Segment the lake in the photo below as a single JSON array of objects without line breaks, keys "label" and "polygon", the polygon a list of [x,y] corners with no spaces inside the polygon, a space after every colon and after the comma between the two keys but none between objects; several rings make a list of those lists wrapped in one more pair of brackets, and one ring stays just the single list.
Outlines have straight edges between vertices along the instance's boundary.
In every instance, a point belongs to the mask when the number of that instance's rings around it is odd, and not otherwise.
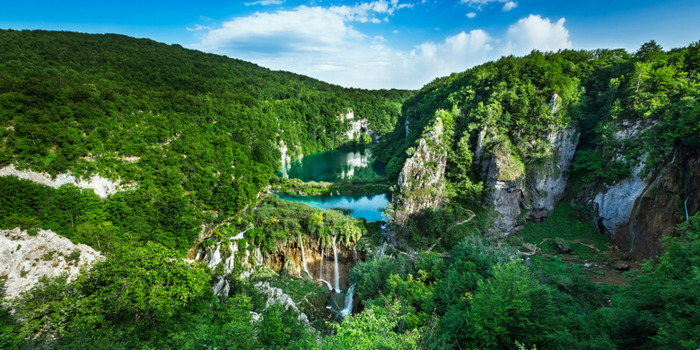
[{"label": "lake", "polygon": [[372,160],[372,153],[370,149],[364,148],[356,148],[354,149],[348,149],[324,151],[308,155],[297,161],[290,163],[278,172],[278,176],[300,179],[304,181],[321,181],[332,182],[351,179],[374,179],[386,176],[385,167],[383,163]]},{"label": "lake", "polygon": [[345,211],[349,211],[348,215],[352,217],[365,219],[369,222],[382,221],[386,219],[381,215],[389,202],[389,198],[387,194],[370,195],[342,195],[320,196],[294,195],[278,194],[279,197],[284,200],[304,203],[311,206],[322,209],[340,209]]},{"label": "lake", "polygon": [[[385,176],[385,164],[372,160],[372,153],[370,149],[364,148],[354,148],[320,152],[309,155],[284,167],[278,172],[278,176],[300,179],[304,181],[320,181],[333,182],[354,179],[377,179]],[[369,195],[360,193],[351,195],[328,195],[318,196],[278,194],[281,199],[302,203],[322,209],[340,209],[348,213],[352,217],[365,219],[369,222],[384,221],[382,214],[389,201],[388,195],[384,194]]]}]

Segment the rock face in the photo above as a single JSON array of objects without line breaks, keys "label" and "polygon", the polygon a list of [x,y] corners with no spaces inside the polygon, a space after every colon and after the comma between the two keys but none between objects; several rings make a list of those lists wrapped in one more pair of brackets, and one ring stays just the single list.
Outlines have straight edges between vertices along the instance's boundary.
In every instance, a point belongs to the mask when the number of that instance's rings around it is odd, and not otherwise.
[{"label": "rock face", "polygon": [[440,118],[436,118],[432,126],[423,134],[413,152],[407,159],[398,177],[397,185],[398,189],[393,197],[393,203],[396,209],[392,218],[392,223],[402,226],[409,216],[431,206],[438,206],[443,202],[444,176],[447,159],[447,151],[443,141],[443,125]]},{"label": "rock face", "polygon": [[523,224],[522,220],[541,221],[549,217],[557,203],[563,198],[568,178],[567,171],[571,164],[578,141],[578,132],[572,127],[551,129],[544,137],[544,146],[547,151],[544,157],[532,164],[524,165],[514,151],[510,140],[487,128],[480,132],[475,152],[476,163],[480,165],[482,176],[485,180],[486,195],[485,204],[494,208],[500,215],[494,219],[489,235],[507,235],[518,229]]},{"label": "rock face", "polygon": [[379,135],[375,134],[370,128],[370,122],[366,119],[359,119],[355,120],[355,116],[352,109],[348,109],[346,114],[344,115],[341,114],[338,118],[342,123],[348,124],[348,129],[345,134],[345,135],[349,141],[357,140],[357,141],[361,140],[363,134],[368,134],[371,138],[373,143],[377,143],[379,139]]},{"label": "rock face", "polygon": [[51,231],[39,229],[35,236],[31,236],[28,232],[17,228],[10,230],[0,230],[0,276],[7,276],[4,288],[4,297],[13,298],[30,289],[36,284],[41,276],[55,277],[65,272],[71,280],[78,275],[82,266],[90,265],[100,257],[99,253],[90,247],[82,244],[74,244],[69,240]]},{"label": "rock face", "polygon": [[[554,129],[545,136],[552,152],[548,159],[526,167],[526,187],[523,193],[522,208],[529,211],[528,220],[539,222],[549,217],[557,203],[563,198],[568,178],[567,171],[570,167],[575,153],[579,135],[574,128]],[[553,100],[557,97],[555,93]]]},{"label": "rock face", "polygon": [[268,282],[259,282],[254,285],[256,289],[266,295],[267,297],[265,308],[265,310],[271,306],[275,304],[279,304],[283,306],[285,310],[291,309],[299,314],[298,319],[301,322],[308,324],[308,318],[305,314],[301,312],[292,298],[283,291],[283,290],[270,285]]},{"label": "rock face", "polygon": [[650,176],[642,177],[641,173],[646,165],[641,161],[632,171],[631,177],[618,182],[613,185],[605,187],[602,191],[597,193],[592,201],[598,224],[611,238],[615,239],[619,229],[628,223],[637,198],[642,195]]},{"label": "rock face", "polygon": [[119,181],[112,181],[94,174],[87,180],[78,179],[74,176],[69,174],[60,174],[53,178],[47,173],[41,173],[28,170],[17,170],[13,164],[0,168],[0,176],[16,176],[21,179],[26,179],[55,188],[58,188],[65,184],[72,184],[78,187],[86,189],[93,189],[95,193],[102,198],[107,198],[108,196],[125,189],[130,186],[122,186]]},{"label": "rock face", "polygon": [[[674,235],[676,225],[685,221],[700,210],[700,201],[696,198],[700,187],[700,149],[683,147],[675,150],[663,166],[642,179],[636,171],[632,179],[627,179],[596,195],[594,201],[599,226],[623,249],[637,257],[650,258],[662,254],[661,238]],[[624,191],[625,187],[630,191]],[[615,209],[616,204],[619,209]]]}]

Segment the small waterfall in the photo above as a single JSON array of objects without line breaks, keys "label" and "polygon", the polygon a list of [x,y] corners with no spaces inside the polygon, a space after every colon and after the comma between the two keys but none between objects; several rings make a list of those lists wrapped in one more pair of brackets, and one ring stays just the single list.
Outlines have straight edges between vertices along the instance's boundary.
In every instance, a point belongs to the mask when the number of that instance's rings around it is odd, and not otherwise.
[{"label": "small waterfall", "polygon": [[333,240],[332,241],[333,245],[334,257],[334,280],[335,288],[336,292],[340,293],[340,285],[339,276],[338,263],[338,259],[336,245],[336,236],[333,236]]},{"label": "small waterfall", "polygon": [[212,255],[210,260],[208,264],[208,267],[214,269],[221,261],[220,249],[220,245],[217,245],[217,246],[213,254]]},{"label": "small waterfall", "polygon": [[688,221],[689,217],[688,209],[687,206],[687,202],[690,197],[690,195],[688,195],[685,200],[684,203],[684,207],[685,211],[686,221]]},{"label": "small waterfall", "polygon": [[257,265],[262,265],[264,261],[264,258],[262,253],[261,248],[257,248],[254,254],[254,255],[256,262]]},{"label": "small waterfall", "polygon": [[234,265],[235,263],[235,254],[237,250],[237,244],[234,242],[229,244],[229,246],[231,253],[229,257],[224,261],[225,270],[226,274],[232,272],[235,267]]},{"label": "small waterfall", "polygon": [[340,312],[340,316],[345,317],[348,315],[352,312],[353,302],[353,297],[355,285],[354,283],[352,286],[350,286],[346,293],[344,307]]},{"label": "small waterfall", "polygon": [[333,288],[329,281],[323,279],[320,279],[318,280],[324,282],[327,286],[330,292],[331,291],[333,290]]},{"label": "small waterfall", "polygon": [[322,280],[323,278],[323,269],[325,257],[325,248],[323,249],[321,249],[321,258],[319,266],[319,280]]},{"label": "small waterfall", "polygon": [[305,251],[302,237],[299,234],[299,241],[301,248],[302,253],[302,257],[303,269],[309,277],[309,278],[313,279],[313,278],[309,272],[307,266],[307,264],[305,256]]}]

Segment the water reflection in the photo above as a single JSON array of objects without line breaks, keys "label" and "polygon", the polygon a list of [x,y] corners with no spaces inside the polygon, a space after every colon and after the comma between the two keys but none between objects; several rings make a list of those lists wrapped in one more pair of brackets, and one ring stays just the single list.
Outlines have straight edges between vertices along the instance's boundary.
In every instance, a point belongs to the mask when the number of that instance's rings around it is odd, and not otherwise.
[{"label": "water reflection", "polygon": [[356,149],[332,150],[309,155],[284,167],[280,171],[278,175],[290,178],[296,178],[306,181],[326,181],[331,182],[353,178],[362,179],[372,179],[385,176],[385,165],[379,162],[373,161],[371,157],[371,150],[364,148]]},{"label": "water reflection", "polygon": [[372,195],[343,195],[321,196],[293,195],[277,194],[281,199],[291,201],[303,203],[321,209],[338,209],[342,210],[352,217],[365,219],[369,222],[384,221],[383,212],[389,200],[388,195],[384,194]]}]

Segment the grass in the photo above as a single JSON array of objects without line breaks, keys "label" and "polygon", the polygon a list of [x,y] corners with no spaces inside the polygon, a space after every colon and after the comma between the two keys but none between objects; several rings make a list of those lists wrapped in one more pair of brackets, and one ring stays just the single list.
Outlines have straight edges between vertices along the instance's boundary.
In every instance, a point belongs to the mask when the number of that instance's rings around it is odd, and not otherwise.
[{"label": "grass", "polygon": [[528,243],[536,245],[538,249],[546,253],[556,254],[557,252],[551,244],[552,241],[556,240],[571,248],[572,252],[571,254],[583,259],[600,259],[602,254],[609,250],[610,239],[602,234],[596,232],[588,225],[579,221],[576,217],[575,209],[570,206],[567,202],[562,201],[555,208],[551,216],[546,221],[539,223],[528,222],[520,232],[514,234],[515,238],[519,238]]}]

